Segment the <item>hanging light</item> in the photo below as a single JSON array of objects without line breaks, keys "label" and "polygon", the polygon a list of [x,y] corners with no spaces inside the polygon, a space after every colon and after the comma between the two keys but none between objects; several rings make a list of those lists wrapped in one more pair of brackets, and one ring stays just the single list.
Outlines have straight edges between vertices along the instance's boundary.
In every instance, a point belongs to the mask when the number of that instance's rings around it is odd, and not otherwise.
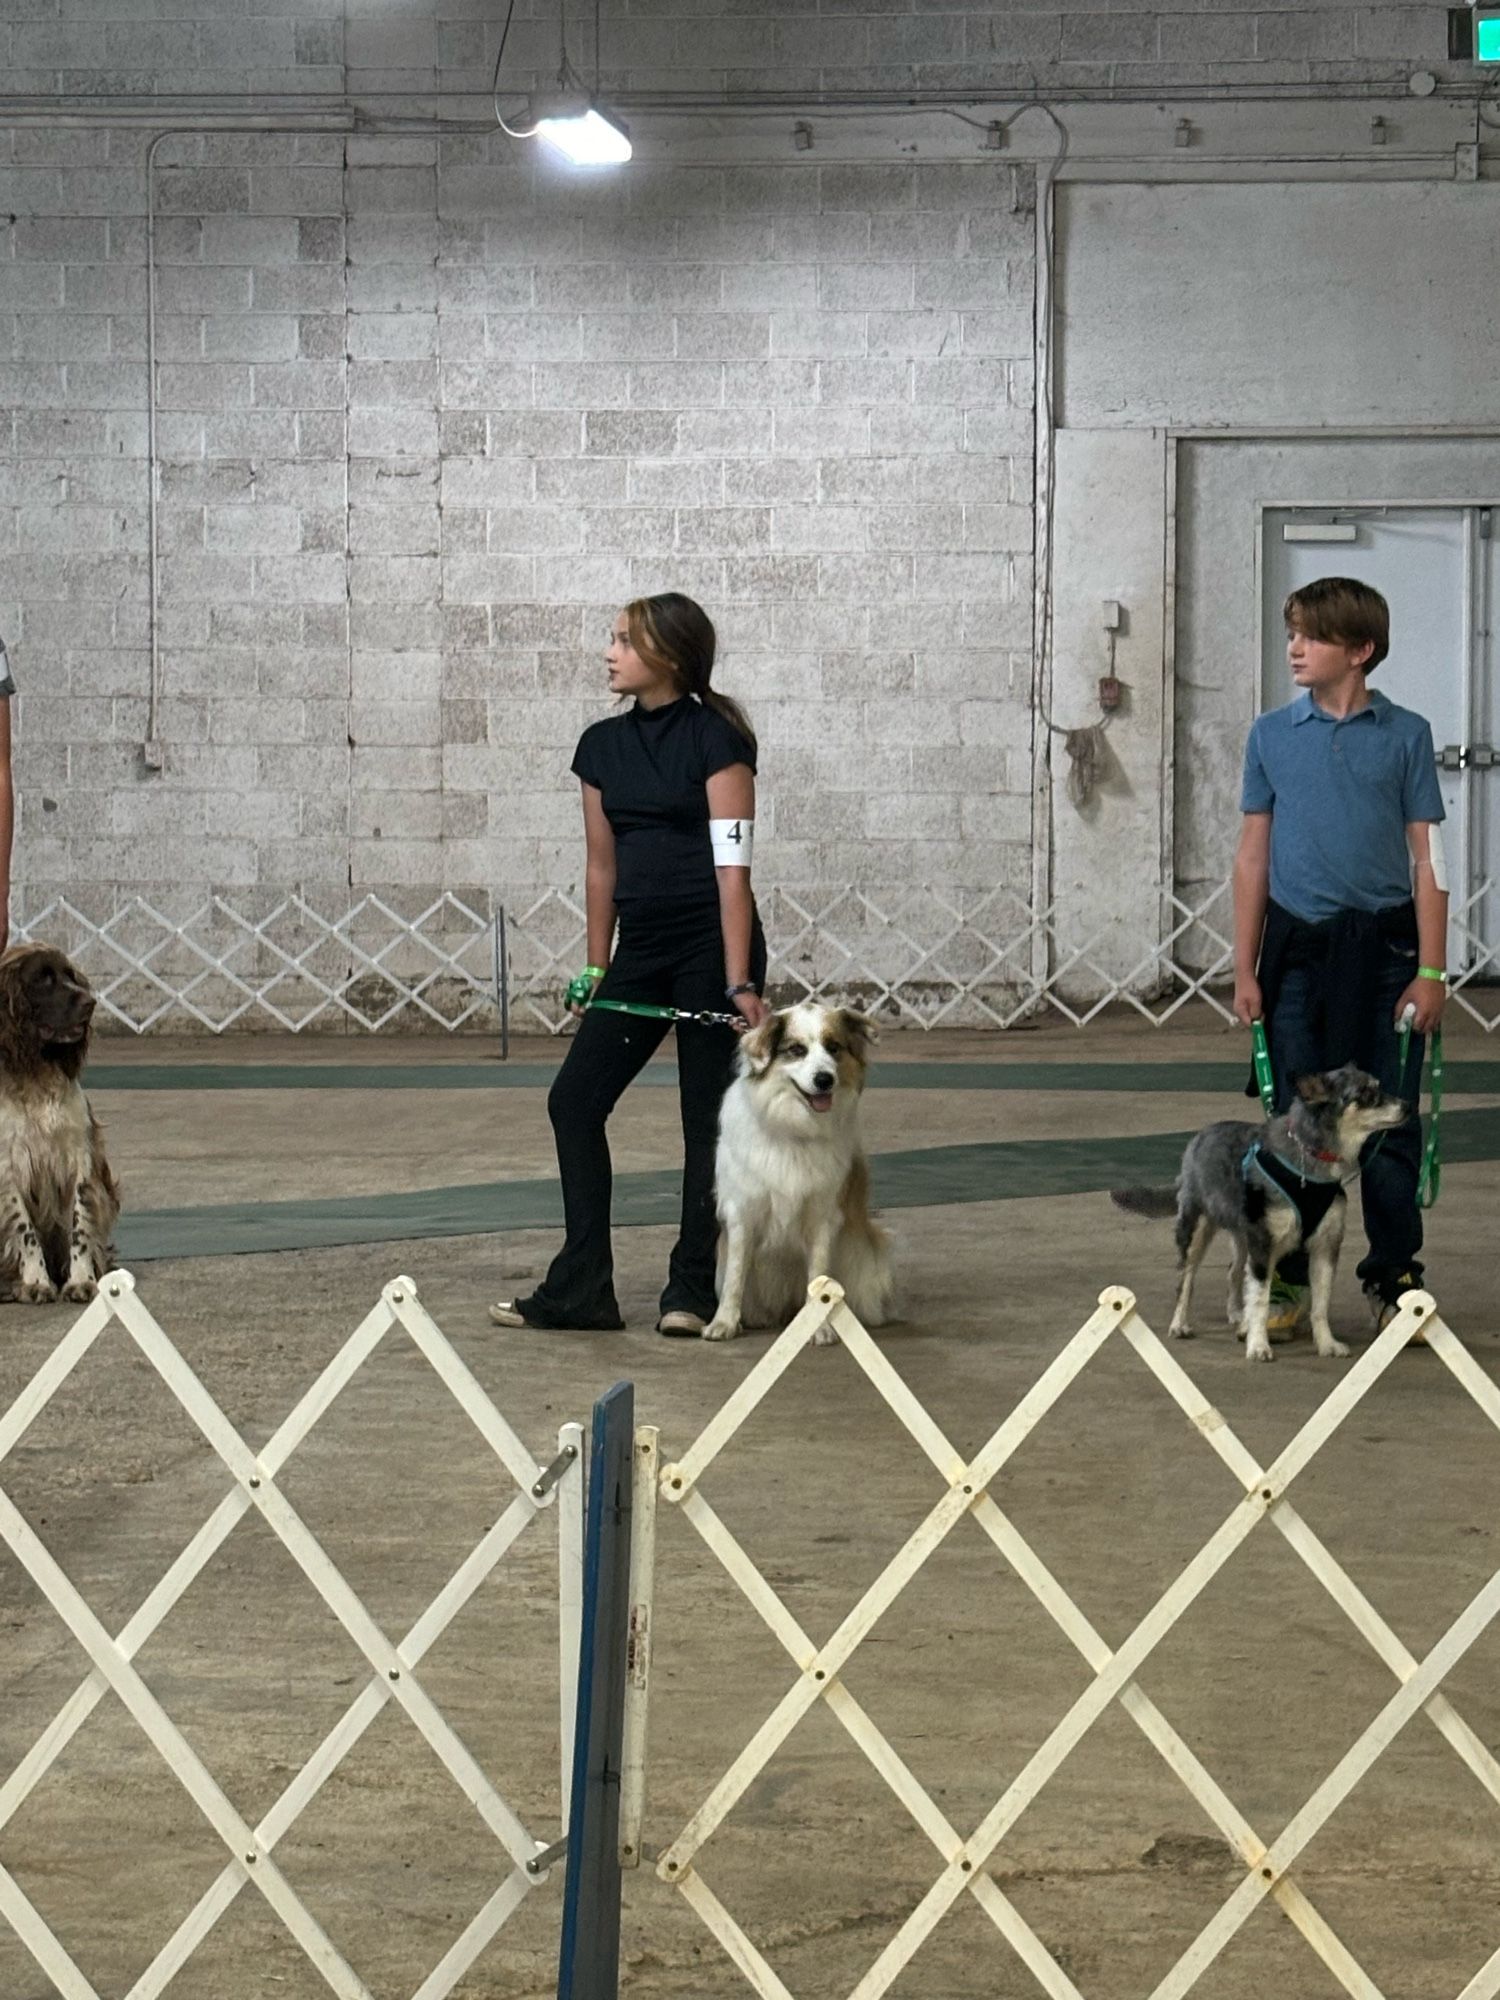
[{"label": "hanging light", "polygon": [[576,166],[598,166],[622,164],[633,156],[628,129],[618,117],[579,91],[534,95],[530,101],[532,132]]},{"label": "hanging light", "polygon": [[532,92],[528,99],[528,118],[524,127],[510,124],[500,109],[500,79],[506,45],[516,2],[509,0],[499,40],[491,92],[498,127],[512,138],[540,137],[572,165],[587,167],[623,164],[633,156],[627,127],[617,114],[600,104],[599,17],[596,3],[594,83],[592,92],[567,57],[566,0],[559,0],[559,60],[556,85],[551,92]]}]

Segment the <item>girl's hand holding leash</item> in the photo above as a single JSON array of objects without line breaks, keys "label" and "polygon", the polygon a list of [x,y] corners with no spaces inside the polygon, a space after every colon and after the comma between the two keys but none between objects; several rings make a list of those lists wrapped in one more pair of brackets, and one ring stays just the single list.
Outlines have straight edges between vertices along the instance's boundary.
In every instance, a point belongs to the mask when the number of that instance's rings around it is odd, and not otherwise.
[{"label": "girl's hand holding leash", "polygon": [[743,1018],[745,1028],[736,1030],[742,1032],[757,1028],[770,1016],[772,1010],[766,1001],[753,991],[742,991],[732,994],[732,1006]]},{"label": "girl's hand holding leash", "polygon": [[1242,1026],[1248,1028],[1261,1018],[1263,1010],[1261,987],[1253,975],[1236,976],[1232,1004],[1234,1016]]},{"label": "girl's hand holding leash", "polygon": [[586,1010],[595,990],[605,974],[605,968],[589,964],[569,982],[564,995],[567,1010],[575,1017],[581,1017]]}]

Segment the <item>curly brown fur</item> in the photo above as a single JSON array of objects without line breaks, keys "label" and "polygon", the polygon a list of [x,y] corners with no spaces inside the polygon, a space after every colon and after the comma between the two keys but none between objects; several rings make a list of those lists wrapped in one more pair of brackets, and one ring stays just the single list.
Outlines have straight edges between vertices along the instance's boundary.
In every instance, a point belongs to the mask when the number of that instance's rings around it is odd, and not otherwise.
[{"label": "curly brown fur", "polygon": [[119,1211],[119,1192],[106,1158],[102,1130],[78,1081],[87,1054],[95,999],[86,981],[59,950],[25,943],[0,956],[0,1282],[22,1301],[45,1302],[61,1295],[76,1302],[91,1298],[112,1262],[111,1236]]}]

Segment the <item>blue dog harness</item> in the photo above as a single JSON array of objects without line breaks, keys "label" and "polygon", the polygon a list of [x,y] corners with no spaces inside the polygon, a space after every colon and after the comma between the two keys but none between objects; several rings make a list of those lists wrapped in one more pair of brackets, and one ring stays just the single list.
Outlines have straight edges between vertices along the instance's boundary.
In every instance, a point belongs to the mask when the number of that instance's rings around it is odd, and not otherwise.
[{"label": "blue dog harness", "polygon": [[1305,1244],[1321,1224],[1343,1186],[1343,1181],[1310,1180],[1299,1170],[1257,1141],[1245,1154],[1241,1170],[1248,1184],[1256,1176],[1278,1196],[1290,1204],[1299,1217],[1302,1240]]}]

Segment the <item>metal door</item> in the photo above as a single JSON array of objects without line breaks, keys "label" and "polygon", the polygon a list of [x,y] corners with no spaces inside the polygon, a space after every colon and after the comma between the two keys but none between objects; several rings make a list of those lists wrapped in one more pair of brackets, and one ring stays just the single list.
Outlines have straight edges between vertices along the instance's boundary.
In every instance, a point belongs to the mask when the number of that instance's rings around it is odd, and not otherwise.
[{"label": "metal door", "polygon": [[1500,865],[1495,650],[1491,612],[1499,594],[1492,509],[1479,505],[1423,505],[1406,507],[1268,508],[1262,514],[1262,706],[1270,708],[1293,698],[1281,611],[1287,593],[1322,576],[1344,574],[1379,589],[1391,606],[1391,648],[1373,683],[1393,700],[1424,715],[1431,724],[1447,816],[1446,834],[1451,886],[1450,968],[1482,978],[1496,974]]}]

